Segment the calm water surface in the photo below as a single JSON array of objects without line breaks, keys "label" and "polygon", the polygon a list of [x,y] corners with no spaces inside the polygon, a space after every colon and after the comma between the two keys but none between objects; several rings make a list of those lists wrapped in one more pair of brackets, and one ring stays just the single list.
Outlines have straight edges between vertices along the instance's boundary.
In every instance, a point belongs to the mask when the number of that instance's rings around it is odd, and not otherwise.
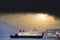
[{"label": "calm water surface", "polygon": [[60,40],[60,38],[42,38],[38,39],[34,38],[17,38],[13,39],[8,37],[0,37],[0,40]]}]

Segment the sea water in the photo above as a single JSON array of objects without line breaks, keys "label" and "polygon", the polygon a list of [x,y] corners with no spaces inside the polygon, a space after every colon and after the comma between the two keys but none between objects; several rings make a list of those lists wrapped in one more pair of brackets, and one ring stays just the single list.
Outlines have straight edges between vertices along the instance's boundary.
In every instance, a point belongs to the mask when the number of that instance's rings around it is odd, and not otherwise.
[{"label": "sea water", "polygon": [[4,37],[0,37],[0,40],[60,40],[60,38],[16,38]]}]

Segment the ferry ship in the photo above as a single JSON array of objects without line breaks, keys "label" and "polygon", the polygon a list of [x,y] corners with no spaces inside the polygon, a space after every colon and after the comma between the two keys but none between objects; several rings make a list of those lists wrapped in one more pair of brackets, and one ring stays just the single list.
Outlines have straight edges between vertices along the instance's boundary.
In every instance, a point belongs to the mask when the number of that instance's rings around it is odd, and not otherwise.
[{"label": "ferry ship", "polygon": [[12,35],[10,35],[10,38],[43,38],[44,33],[40,33],[35,31],[31,32],[33,31],[29,32],[25,32],[25,30],[20,30],[18,34]]}]

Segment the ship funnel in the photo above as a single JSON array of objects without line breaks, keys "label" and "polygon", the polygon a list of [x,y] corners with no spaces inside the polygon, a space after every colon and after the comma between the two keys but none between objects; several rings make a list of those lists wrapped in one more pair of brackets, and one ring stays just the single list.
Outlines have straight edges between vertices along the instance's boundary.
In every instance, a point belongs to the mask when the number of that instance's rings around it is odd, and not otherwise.
[{"label": "ship funnel", "polygon": [[19,30],[19,32],[25,32],[25,30]]}]

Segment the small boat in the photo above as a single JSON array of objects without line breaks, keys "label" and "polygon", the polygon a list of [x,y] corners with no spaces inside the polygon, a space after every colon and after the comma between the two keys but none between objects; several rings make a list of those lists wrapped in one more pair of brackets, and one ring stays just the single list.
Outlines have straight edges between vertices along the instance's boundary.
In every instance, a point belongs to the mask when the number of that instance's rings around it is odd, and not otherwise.
[{"label": "small boat", "polygon": [[11,35],[10,34],[10,38],[43,38],[44,33],[43,32],[41,36],[39,33],[35,32],[24,32],[24,29],[22,33],[21,29],[19,34]]}]

